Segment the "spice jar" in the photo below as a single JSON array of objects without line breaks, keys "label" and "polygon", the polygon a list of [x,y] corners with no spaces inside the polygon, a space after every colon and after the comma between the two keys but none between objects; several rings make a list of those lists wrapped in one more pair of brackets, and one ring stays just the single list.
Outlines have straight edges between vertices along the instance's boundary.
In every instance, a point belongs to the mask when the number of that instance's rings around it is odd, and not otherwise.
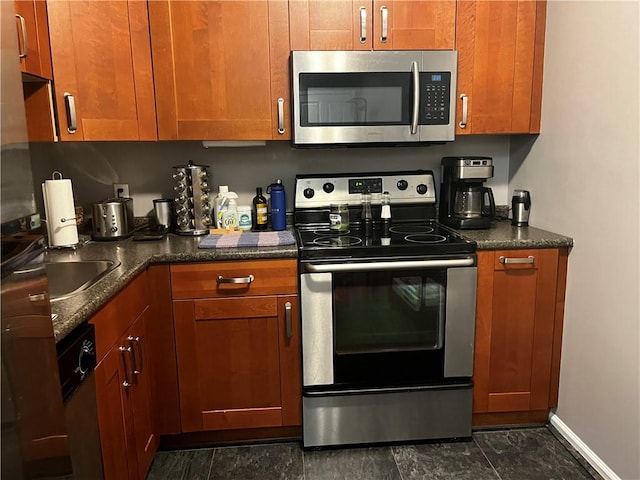
[{"label": "spice jar", "polygon": [[349,230],[349,215],[348,204],[331,204],[329,217],[330,223],[330,230],[337,232],[343,232]]}]

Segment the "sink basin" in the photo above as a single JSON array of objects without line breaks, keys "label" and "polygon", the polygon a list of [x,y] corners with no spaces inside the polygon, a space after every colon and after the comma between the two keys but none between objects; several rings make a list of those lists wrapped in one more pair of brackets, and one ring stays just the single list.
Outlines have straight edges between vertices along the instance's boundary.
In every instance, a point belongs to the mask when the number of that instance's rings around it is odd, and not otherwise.
[{"label": "sink basin", "polygon": [[108,260],[85,260],[81,261],[57,262],[49,262],[45,263],[45,270],[48,278],[50,299],[53,302],[70,297],[90,287],[114,269],[118,267],[121,263]]}]

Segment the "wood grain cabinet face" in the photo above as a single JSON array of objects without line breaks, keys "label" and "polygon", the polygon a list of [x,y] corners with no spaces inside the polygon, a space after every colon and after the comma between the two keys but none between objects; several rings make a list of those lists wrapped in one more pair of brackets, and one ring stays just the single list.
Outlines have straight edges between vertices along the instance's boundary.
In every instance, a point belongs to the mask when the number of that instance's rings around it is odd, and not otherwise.
[{"label": "wood grain cabinet face", "polygon": [[510,0],[496,2],[477,0],[458,0],[456,20],[456,49],[458,53],[458,97],[456,134],[476,134],[539,133],[540,127],[544,41],[546,17],[546,1]]},{"label": "wood grain cabinet face", "polygon": [[291,0],[289,4],[291,31],[291,50],[408,50],[453,49],[454,41],[456,1],[409,0],[391,0],[387,1],[371,0],[363,2],[352,0]]},{"label": "wood grain cabinet face", "polygon": [[[281,295],[267,294],[255,295],[250,286],[244,288],[245,295],[222,295],[173,301],[182,429],[186,432],[289,426],[300,426],[300,393],[299,326],[297,294],[290,294],[284,289]],[[277,271],[279,266],[286,264],[295,271],[296,260],[248,262],[263,265],[268,268],[255,271],[256,283],[260,285],[260,275],[269,275],[269,264]],[[233,273],[233,263],[223,262],[219,272],[241,278],[247,273],[242,261],[237,263],[238,272]],[[217,273],[214,264],[188,265],[190,269],[204,268],[210,277],[210,282],[216,283]],[[184,285],[176,285],[190,280],[173,271],[180,264],[172,267],[172,286],[179,291],[184,291]]]},{"label": "wood grain cabinet face", "polygon": [[147,7],[146,2],[136,1],[90,1],[56,0],[47,2],[59,134],[61,140],[77,141],[126,140],[157,140],[153,83]]},{"label": "wood grain cabinet face", "polygon": [[556,249],[535,250],[485,251],[478,252],[478,281],[477,314],[474,371],[474,413],[545,411],[545,415],[554,404],[557,393],[557,374],[559,363],[567,254]]},{"label": "wood grain cabinet face", "polygon": [[45,0],[15,0],[15,6],[21,71],[45,79],[52,80],[51,56],[49,42],[49,32],[47,20],[47,9]]},{"label": "wood grain cabinet face", "polygon": [[288,68],[289,46],[288,13],[286,0],[210,1],[149,1],[150,23],[158,117],[159,140],[265,140],[289,138],[289,87]]},{"label": "wood grain cabinet face", "polygon": [[96,326],[96,351],[99,361],[95,369],[96,381],[96,395],[102,450],[103,467],[106,480],[127,478],[133,480],[145,478],[159,442],[153,419],[153,402],[150,398],[152,367],[146,330],[151,323],[151,310],[148,305],[148,292],[144,273],[122,291],[89,321]]}]

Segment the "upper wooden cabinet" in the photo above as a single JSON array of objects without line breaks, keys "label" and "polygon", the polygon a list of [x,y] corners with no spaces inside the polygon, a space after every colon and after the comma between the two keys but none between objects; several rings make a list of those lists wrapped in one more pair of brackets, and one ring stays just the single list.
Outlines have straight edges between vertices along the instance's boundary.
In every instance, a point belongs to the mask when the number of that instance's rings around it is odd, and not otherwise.
[{"label": "upper wooden cabinet", "polygon": [[[531,421],[538,415],[538,421],[546,421],[549,409],[557,405],[557,398],[568,251],[555,249],[488,251],[478,252],[478,281],[474,370],[474,424],[479,425],[495,423],[497,414],[504,416],[496,423],[518,423],[517,414],[524,421]],[[505,421],[508,415],[516,415]]]},{"label": "upper wooden cabinet", "polygon": [[207,1],[166,1],[149,1],[149,12],[158,118],[158,135],[161,140],[189,139],[194,140],[265,140],[289,138],[289,91],[288,58],[289,54],[288,5],[287,0]]},{"label": "upper wooden cabinet", "polygon": [[47,21],[47,12],[45,0],[16,0],[15,4],[21,72],[52,80],[51,57],[49,43],[49,31]]},{"label": "upper wooden cabinet", "polygon": [[456,23],[456,48],[458,52],[458,99],[456,134],[476,134],[539,133],[540,127],[544,41],[546,15],[546,1],[513,0],[496,2],[490,1],[458,0]]},{"label": "upper wooden cabinet", "polygon": [[291,30],[291,50],[399,50],[454,49],[454,29],[456,1],[408,0],[370,0],[366,1],[346,0],[290,0],[289,7]]},{"label": "upper wooden cabinet", "polygon": [[54,78],[55,100],[57,107],[59,136],[61,140],[122,140],[153,140],[157,138],[147,7],[146,2],[136,1],[96,1],[51,0],[47,2]]}]

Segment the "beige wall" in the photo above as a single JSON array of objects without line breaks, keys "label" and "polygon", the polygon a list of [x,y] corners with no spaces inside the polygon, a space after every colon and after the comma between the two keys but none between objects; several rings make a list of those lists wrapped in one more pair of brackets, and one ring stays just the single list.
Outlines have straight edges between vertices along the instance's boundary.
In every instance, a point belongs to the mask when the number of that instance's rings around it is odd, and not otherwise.
[{"label": "beige wall", "polygon": [[[639,2],[572,2],[550,0],[548,6],[543,98],[542,133],[532,146],[513,140],[509,188],[526,188],[532,191],[531,224],[571,236],[576,240],[570,257],[561,371],[558,416],[622,479],[640,479],[640,364],[639,251],[640,247],[639,144]],[[521,165],[518,159],[528,147],[530,151]]]}]

